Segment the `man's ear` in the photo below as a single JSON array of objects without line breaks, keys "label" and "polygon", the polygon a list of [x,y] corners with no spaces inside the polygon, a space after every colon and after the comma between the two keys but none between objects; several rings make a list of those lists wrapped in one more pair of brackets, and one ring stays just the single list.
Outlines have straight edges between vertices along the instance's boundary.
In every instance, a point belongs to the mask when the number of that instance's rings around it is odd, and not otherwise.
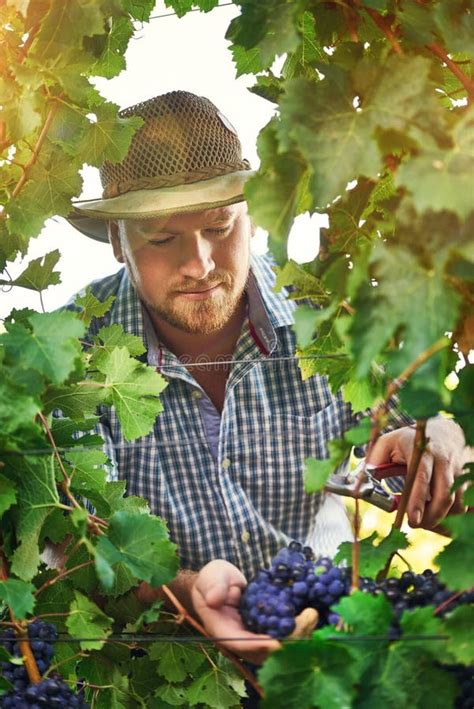
[{"label": "man's ear", "polygon": [[112,246],[114,256],[119,263],[124,263],[125,261],[123,254],[121,241],[119,231],[119,226],[117,221],[112,220],[108,222],[108,230],[109,240]]}]

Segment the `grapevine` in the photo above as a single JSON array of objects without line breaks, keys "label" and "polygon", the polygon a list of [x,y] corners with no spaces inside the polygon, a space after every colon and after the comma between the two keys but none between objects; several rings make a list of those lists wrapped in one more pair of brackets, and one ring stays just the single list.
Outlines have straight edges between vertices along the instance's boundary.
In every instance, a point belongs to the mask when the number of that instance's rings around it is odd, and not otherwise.
[{"label": "grapevine", "polygon": [[[360,517],[356,502],[353,544],[342,545],[335,559],[315,558],[310,548],[293,541],[251,579],[241,599],[241,614],[249,630],[279,639],[281,645],[254,677],[239,659],[225,651],[177,601],[167,586],[178,572],[178,557],[164,521],[151,513],[145,500],[127,495],[123,482],[107,482],[111,464],[96,433],[98,407],[117,406],[130,396],[132,414],[121,421],[127,442],[145,436],[153,426],[167,381],[140,360],[144,344],[119,329],[99,331],[93,342],[84,341],[89,324],[112,306],[85,292],[70,311],[12,310],[0,331],[0,706],[191,706],[236,707],[246,694],[244,679],[264,695],[263,706],[287,707],[438,706],[466,709],[473,705],[473,515],[452,516],[443,523],[452,540],[435,560],[438,570],[394,572],[393,556],[407,545],[403,524],[423,453],[429,446],[429,418],[442,414],[461,427],[467,446],[474,446],[473,290],[472,205],[474,143],[472,27],[474,9],[468,0],[294,2],[245,0],[226,32],[237,73],[255,76],[254,93],[276,106],[274,116],[258,137],[260,167],[245,189],[253,222],[267,230],[275,261],[276,287],[297,303],[294,331],[302,378],[324,376],[361,417],[359,425],[330,443],[326,457],[306,461],[303,473],[307,494],[316,494],[357,445],[369,458],[381,433],[391,427],[390,406],[395,396],[414,424],[414,449],[398,513],[389,537],[359,539]],[[26,264],[14,279],[8,274],[50,217],[66,217],[81,190],[83,162],[95,167],[124,157],[140,119],[118,119],[117,110],[94,86],[91,77],[113,78],[126,68],[125,53],[132,36],[153,16],[154,0],[70,0],[14,0],[0,4],[0,286],[44,291],[60,282],[58,250]],[[294,220],[306,212],[328,214],[318,257],[304,266],[288,259],[287,242]],[[165,0],[179,16],[195,10],[219,12],[217,0]],[[141,581],[162,589],[167,601],[145,606],[135,592]],[[473,506],[472,468],[452,488],[467,508]],[[304,639],[294,632],[306,608],[313,609],[316,627]],[[49,546],[60,545],[66,560],[49,564]],[[276,57],[284,57],[281,72],[274,69]],[[456,387],[444,385],[454,375]]]}]

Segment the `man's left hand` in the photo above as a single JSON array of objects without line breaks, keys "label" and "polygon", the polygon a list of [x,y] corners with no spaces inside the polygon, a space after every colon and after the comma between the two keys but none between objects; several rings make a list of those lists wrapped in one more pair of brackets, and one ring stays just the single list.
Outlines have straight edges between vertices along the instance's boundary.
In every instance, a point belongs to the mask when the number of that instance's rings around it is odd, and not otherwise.
[{"label": "man's left hand", "polygon": [[[453,420],[438,417],[428,420],[426,430],[428,443],[421,459],[407,509],[409,526],[433,529],[448,515],[463,512],[465,508],[462,502],[463,486],[453,494],[451,488],[456,478],[462,474],[464,465],[467,461],[467,451],[462,430]],[[408,464],[413,452],[415,429],[411,427],[404,427],[380,436],[371,453],[369,462],[375,465],[390,462],[404,464]]]}]

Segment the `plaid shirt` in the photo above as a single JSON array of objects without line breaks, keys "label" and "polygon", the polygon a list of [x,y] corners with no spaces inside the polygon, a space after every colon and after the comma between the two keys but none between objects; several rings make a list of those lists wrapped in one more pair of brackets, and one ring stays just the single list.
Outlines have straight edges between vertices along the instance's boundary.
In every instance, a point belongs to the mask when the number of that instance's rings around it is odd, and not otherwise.
[{"label": "plaid shirt", "polygon": [[[151,433],[131,443],[124,441],[118,419],[112,407],[104,410],[99,431],[105,439],[107,452],[113,462],[112,479],[123,478],[127,483],[127,493],[148,499],[152,512],[167,520],[171,537],[178,545],[182,568],[198,569],[213,558],[228,559],[250,577],[290,540],[310,541],[321,554],[331,552],[350,533],[344,508],[339,498],[333,498],[327,508],[320,494],[305,494],[303,478],[304,459],[308,457],[327,458],[327,443],[355,424],[358,418],[340,395],[332,395],[325,377],[315,376],[303,382],[295,357],[295,336],[292,330],[294,303],[285,299],[286,292],[275,294],[272,289],[275,277],[268,258],[252,256],[247,292],[247,314],[232,359],[245,361],[230,365],[222,414],[218,412],[202,388],[176,356],[159,343],[150,321],[124,269],[114,275],[92,284],[93,294],[101,300],[113,295],[117,298],[108,314],[93,324],[92,332],[104,325],[119,323],[129,332],[142,337],[147,349],[146,361],[168,379],[168,386],[161,395],[164,410],[157,418]],[[394,428],[408,422],[402,415],[392,411]]]}]

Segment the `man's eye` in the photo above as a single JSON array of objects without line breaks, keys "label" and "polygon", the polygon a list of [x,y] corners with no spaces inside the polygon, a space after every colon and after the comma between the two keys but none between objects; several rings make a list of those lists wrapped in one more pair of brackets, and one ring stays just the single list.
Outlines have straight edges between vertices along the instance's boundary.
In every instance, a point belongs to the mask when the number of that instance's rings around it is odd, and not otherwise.
[{"label": "man's eye", "polygon": [[227,226],[225,227],[221,227],[209,228],[206,230],[208,233],[215,234],[224,234],[228,232],[229,231],[229,227]]},{"label": "man's eye", "polygon": [[173,240],[173,237],[169,237],[161,240],[150,240],[150,242],[149,243],[154,246],[160,246],[170,242]]}]

